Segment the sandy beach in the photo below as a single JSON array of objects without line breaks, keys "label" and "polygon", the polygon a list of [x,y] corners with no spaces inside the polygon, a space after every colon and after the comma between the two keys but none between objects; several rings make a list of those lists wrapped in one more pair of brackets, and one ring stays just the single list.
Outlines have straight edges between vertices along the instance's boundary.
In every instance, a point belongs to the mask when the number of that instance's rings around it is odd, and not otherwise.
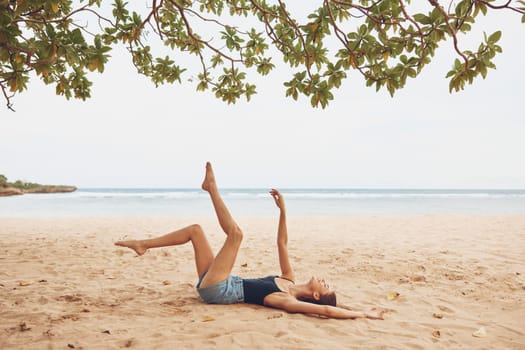
[{"label": "sandy beach", "polygon": [[[332,320],[283,312],[279,310],[243,304],[228,306],[203,304],[195,290],[196,276],[191,245],[151,250],[139,258],[132,250],[113,246],[115,240],[144,238],[166,233],[185,225],[201,223],[215,251],[222,243],[223,235],[214,217],[196,218],[122,217],[118,218],[0,219],[0,349],[11,349],[286,349],[525,349],[525,215],[509,216],[289,217],[290,253],[298,281],[306,280],[312,275],[324,276],[328,283],[337,290],[339,303],[358,310],[374,306],[386,310],[385,320]],[[246,235],[233,273],[244,277],[257,277],[279,273],[275,240],[277,221],[275,217],[242,217],[237,220]]]}]

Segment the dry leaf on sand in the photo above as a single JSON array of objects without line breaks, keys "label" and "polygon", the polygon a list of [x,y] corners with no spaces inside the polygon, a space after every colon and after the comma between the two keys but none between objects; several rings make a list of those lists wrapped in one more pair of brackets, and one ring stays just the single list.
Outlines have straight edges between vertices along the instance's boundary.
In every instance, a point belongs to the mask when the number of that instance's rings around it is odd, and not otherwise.
[{"label": "dry leaf on sand", "polygon": [[389,292],[387,295],[387,300],[393,300],[397,299],[400,294],[397,292]]}]

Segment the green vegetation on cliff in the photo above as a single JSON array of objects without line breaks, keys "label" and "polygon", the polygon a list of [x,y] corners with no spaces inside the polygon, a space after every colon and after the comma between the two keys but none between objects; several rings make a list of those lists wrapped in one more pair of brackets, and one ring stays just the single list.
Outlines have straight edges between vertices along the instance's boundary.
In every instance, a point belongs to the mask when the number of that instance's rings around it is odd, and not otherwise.
[{"label": "green vegetation on cliff", "polygon": [[5,176],[0,174],[0,187],[6,187],[7,185],[7,178]]}]

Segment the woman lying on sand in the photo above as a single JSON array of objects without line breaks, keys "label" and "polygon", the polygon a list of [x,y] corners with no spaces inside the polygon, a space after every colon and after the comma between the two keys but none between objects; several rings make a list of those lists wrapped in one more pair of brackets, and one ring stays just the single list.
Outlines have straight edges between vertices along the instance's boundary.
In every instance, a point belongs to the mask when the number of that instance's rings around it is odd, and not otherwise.
[{"label": "woman lying on sand", "polygon": [[382,319],[383,312],[374,309],[364,312],[352,311],[336,306],[336,296],[323,279],[313,277],[307,282],[303,284],[295,284],[295,276],[289,261],[287,246],[288,237],[286,222],[286,212],[283,196],[273,188],[270,193],[280,211],[277,242],[281,272],[281,276],[271,276],[255,279],[244,279],[231,274],[243,236],[242,232],[234,220],[220,196],[211,164],[207,162],[206,167],[206,174],[201,188],[209,193],[221,227],[227,236],[225,242],[218,254],[214,256],[205,234],[199,225],[192,225],[157,238],[141,240],[115,242],[116,245],[133,249],[138,255],[142,255],[149,249],[184,244],[191,241],[194,249],[196,266],[199,279],[196,287],[201,297],[206,303],[215,304],[250,303],[284,310],[291,313],[314,314],[331,318],[348,319],[361,318]]}]

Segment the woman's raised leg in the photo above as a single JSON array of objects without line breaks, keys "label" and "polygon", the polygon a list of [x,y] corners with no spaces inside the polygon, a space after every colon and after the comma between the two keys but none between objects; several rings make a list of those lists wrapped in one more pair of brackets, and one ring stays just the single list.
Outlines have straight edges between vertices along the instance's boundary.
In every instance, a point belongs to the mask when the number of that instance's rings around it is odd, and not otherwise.
[{"label": "woman's raised leg", "polygon": [[214,256],[205,234],[200,225],[195,224],[162,236],[150,239],[123,241],[115,242],[115,245],[129,248],[134,250],[139,255],[143,255],[148,249],[178,245],[181,245],[191,241],[194,249],[196,269],[199,278],[210,269],[210,267],[214,260]]},{"label": "woman's raised leg", "polygon": [[212,201],[219,223],[221,227],[227,236],[224,245],[216,256],[200,286],[205,287],[226,280],[230,274],[236,259],[239,248],[242,241],[243,234],[224,203],[219,193],[211,163],[207,162],[206,167],[206,173],[205,178],[202,184],[202,189],[208,192]]}]

